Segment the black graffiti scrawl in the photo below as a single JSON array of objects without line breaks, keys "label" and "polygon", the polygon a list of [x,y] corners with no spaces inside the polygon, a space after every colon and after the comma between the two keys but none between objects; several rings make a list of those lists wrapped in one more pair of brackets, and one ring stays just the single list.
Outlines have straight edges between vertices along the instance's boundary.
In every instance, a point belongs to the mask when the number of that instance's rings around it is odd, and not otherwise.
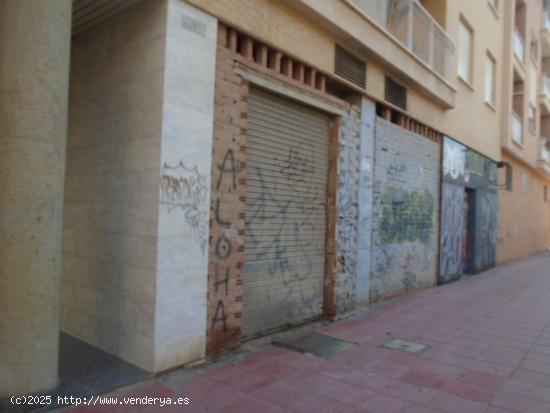
[{"label": "black graffiti scrawl", "polygon": [[226,307],[226,300],[229,294],[228,287],[231,274],[230,261],[235,249],[231,235],[229,233],[231,226],[231,221],[222,216],[222,212],[223,203],[218,192],[234,193],[237,189],[237,169],[234,152],[230,147],[225,154],[222,163],[217,166],[218,173],[218,177],[215,188],[216,192],[216,196],[213,202],[215,211],[214,212],[215,224],[221,230],[214,243],[215,266],[213,284],[214,288],[213,291],[214,295],[217,299],[217,304],[211,319],[211,324],[210,328],[211,332],[216,331],[224,334],[228,334],[228,310]]},{"label": "black graffiti scrawl", "polygon": [[[312,289],[307,280],[316,275],[319,266],[318,261],[323,259],[310,252],[315,250],[319,240],[315,235],[318,231],[317,224],[318,217],[323,214],[323,194],[316,182],[316,153],[304,145],[290,146],[285,157],[274,157],[263,165],[255,161],[250,161],[247,180],[250,184],[247,208],[246,230],[247,244],[245,271],[251,274],[268,275],[269,282],[282,284],[283,288],[265,288],[264,300],[274,308],[288,308],[300,301],[305,309],[320,307],[321,303],[317,289]],[[258,189],[250,189],[257,185]]]},{"label": "black graffiti scrawl", "polygon": [[[330,120],[326,115],[291,101],[254,89],[249,97],[248,129],[246,151],[246,170],[244,250],[242,320],[242,331],[244,336],[250,336],[315,318],[322,314],[324,293],[326,218],[326,198]],[[307,130],[298,130],[297,125],[307,126]],[[295,112],[291,117],[289,111]]]},{"label": "black graffiti scrawl", "polygon": [[160,184],[160,204],[168,206],[169,213],[175,209],[180,209],[184,211],[186,223],[191,227],[191,229],[204,254],[206,252],[208,237],[208,197],[209,195],[205,177],[200,174],[197,167],[188,167],[182,161],[177,164],[171,165],[165,162],[162,169]]}]

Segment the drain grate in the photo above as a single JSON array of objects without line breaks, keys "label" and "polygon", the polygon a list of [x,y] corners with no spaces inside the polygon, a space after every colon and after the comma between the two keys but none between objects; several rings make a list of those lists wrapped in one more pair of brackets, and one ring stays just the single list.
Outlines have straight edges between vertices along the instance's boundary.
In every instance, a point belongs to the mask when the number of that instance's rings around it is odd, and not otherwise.
[{"label": "drain grate", "polygon": [[273,342],[273,345],[284,347],[303,353],[309,353],[322,358],[329,358],[356,345],[355,343],[342,340],[332,336],[313,331],[301,337],[284,340],[278,340]]},{"label": "drain grate", "polygon": [[427,347],[426,345],[409,341],[398,339],[393,339],[382,345],[382,347],[407,352],[413,354],[418,354],[425,350]]}]

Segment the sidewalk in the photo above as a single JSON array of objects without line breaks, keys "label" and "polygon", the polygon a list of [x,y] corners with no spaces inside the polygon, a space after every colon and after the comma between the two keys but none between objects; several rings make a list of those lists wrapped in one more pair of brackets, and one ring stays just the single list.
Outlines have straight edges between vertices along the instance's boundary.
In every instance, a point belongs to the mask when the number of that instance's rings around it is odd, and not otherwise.
[{"label": "sidewalk", "polygon": [[[550,254],[541,254],[470,277],[445,286],[424,291],[382,307],[364,316],[323,327],[321,331],[359,344],[329,359],[323,359],[277,347],[270,347],[250,355],[239,362],[224,363],[191,375],[188,371],[177,371],[156,379],[117,391],[110,396],[144,397],[189,397],[190,405],[166,407],[150,406],[80,407],[65,411],[92,412],[138,411],[149,412],[208,412],[213,411],[236,412],[362,412],[385,413],[404,412],[495,413],[516,412],[527,413],[550,412]],[[379,347],[395,337],[429,346],[418,355]]]}]

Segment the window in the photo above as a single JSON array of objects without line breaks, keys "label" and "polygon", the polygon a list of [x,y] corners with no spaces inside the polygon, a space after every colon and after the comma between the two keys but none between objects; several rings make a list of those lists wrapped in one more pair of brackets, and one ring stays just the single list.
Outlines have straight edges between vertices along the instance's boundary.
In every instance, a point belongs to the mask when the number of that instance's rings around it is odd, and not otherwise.
[{"label": "window", "polygon": [[537,131],[536,130],[536,108],[531,104],[529,105],[528,116],[528,123],[529,129],[533,132]]},{"label": "window", "polygon": [[530,51],[532,59],[537,63],[538,61],[538,42],[534,40],[533,39],[530,43]]},{"label": "window", "polygon": [[546,184],[544,187],[544,202],[547,202],[548,200],[548,187]]},{"label": "window", "polygon": [[495,104],[495,69],[496,65],[494,60],[489,53],[488,55],[487,53],[486,64],[485,89],[485,101],[493,105]]},{"label": "window", "polygon": [[469,26],[467,26],[465,22],[461,20],[459,30],[459,39],[458,62],[458,74],[461,78],[469,83],[472,83],[472,43],[473,35],[472,31]]},{"label": "window", "polygon": [[512,111],[512,137],[514,141],[515,142],[520,145],[522,145],[523,141],[523,125],[522,118],[514,111]]},{"label": "window", "polygon": [[506,189],[509,191],[513,191],[513,168],[511,164],[507,163],[506,164]]},{"label": "window", "polygon": [[529,188],[529,184],[528,177],[526,173],[525,172],[522,176],[522,191],[525,196],[529,195],[528,194]]}]

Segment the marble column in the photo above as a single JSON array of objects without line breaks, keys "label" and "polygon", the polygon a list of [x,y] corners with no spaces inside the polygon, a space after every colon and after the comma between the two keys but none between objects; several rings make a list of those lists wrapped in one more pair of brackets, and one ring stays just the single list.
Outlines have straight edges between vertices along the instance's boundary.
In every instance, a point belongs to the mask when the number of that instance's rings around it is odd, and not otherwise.
[{"label": "marble column", "polygon": [[71,33],[71,0],[0,0],[0,397],[50,390],[57,385],[59,326],[59,288],[62,265],[62,227],[70,49]]}]

